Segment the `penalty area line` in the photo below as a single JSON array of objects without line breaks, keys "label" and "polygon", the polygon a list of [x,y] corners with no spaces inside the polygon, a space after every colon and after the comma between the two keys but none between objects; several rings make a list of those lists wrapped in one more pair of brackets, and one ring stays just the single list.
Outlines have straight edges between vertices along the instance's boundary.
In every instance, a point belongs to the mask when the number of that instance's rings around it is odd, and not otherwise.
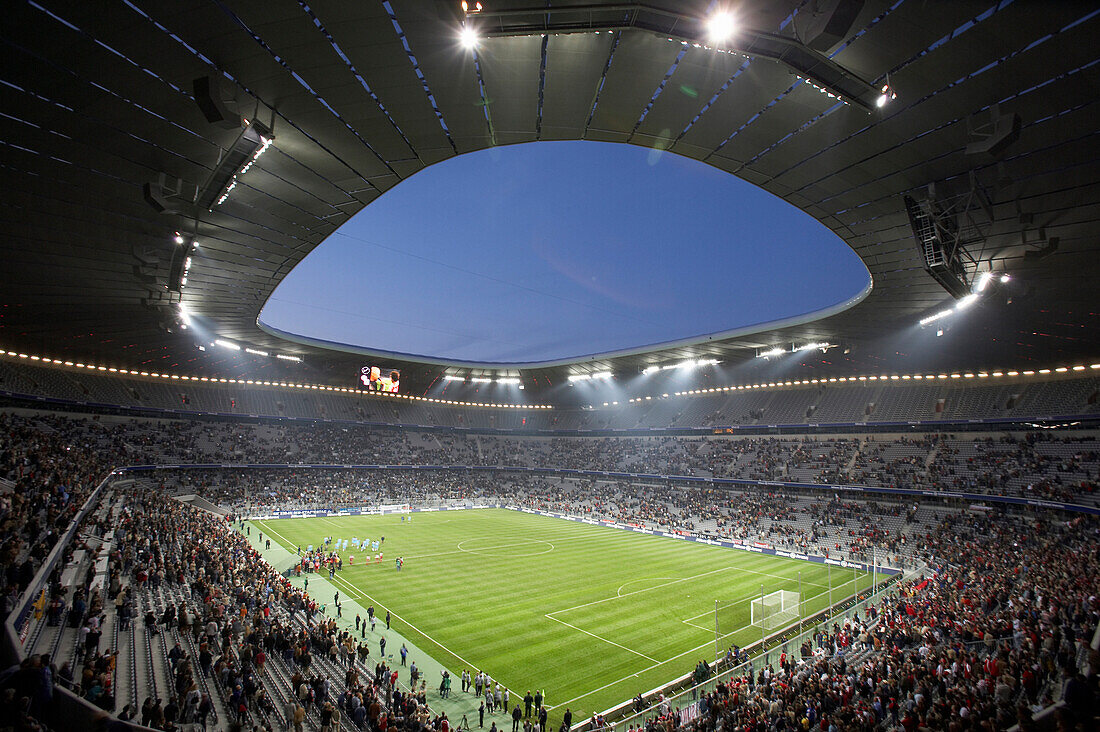
[{"label": "penalty area line", "polygon": [[601,641],[617,647],[628,652],[646,659],[653,663],[657,663],[656,659],[622,645],[618,643],[553,617],[547,614],[543,616],[550,620],[561,624]]},{"label": "penalty area line", "polygon": [[[660,662],[656,662],[652,665],[579,695],[557,705],[547,705],[547,709],[553,709],[566,706],[591,695],[615,686],[674,661],[694,653],[705,648],[712,648],[714,644],[714,638]],[[750,623],[733,631],[719,635],[719,641],[724,640],[755,626]],[[713,634],[713,628],[705,628],[683,620],[684,623]],[[807,598],[807,602],[828,594],[828,589],[822,592]],[[853,580],[848,580],[839,587],[849,584]],[[754,598],[749,597],[739,602],[744,602]],[[838,587],[833,587],[834,592]]]}]

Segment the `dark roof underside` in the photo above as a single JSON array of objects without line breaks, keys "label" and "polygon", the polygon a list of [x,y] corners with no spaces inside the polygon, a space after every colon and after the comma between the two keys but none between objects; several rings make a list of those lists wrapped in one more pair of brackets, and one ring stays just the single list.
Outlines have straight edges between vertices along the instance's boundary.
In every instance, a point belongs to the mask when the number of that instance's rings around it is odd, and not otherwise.
[{"label": "dark roof underside", "polygon": [[[854,78],[879,87],[888,77],[899,98],[875,112],[843,104],[798,78],[787,64],[680,43],[698,27],[682,22],[673,41],[626,15],[613,31],[541,35],[530,28],[483,40],[476,57],[457,46],[457,2],[293,0],[64,2],[10,3],[0,49],[0,139],[2,159],[0,348],[110,364],[218,376],[297,374],[300,379],[347,383],[364,357],[290,343],[257,328],[256,315],[281,278],[348,218],[389,188],[429,164],[488,146],[540,140],[583,139],[666,147],[757,184],[817,218],[857,251],[874,278],[872,294],[849,310],[814,322],[666,350],[523,371],[524,379],[559,381],[576,370],[638,371],[647,364],[700,356],[739,362],[770,346],[823,340],[846,347],[804,359],[817,373],[1060,364],[1096,356],[1095,285],[1100,206],[1097,49],[1100,15],[1085,3],[868,1],[842,40],[823,53]],[[943,306],[948,294],[924,269],[902,196],[925,197],[931,183],[939,200],[968,204],[956,220],[979,267],[1011,272],[1013,285],[979,304],[939,339],[913,328],[917,320]],[[233,111],[274,125],[275,143],[220,206],[177,214],[158,213],[143,199],[143,184],[182,181],[181,201],[190,200],[239,133],[207,122],[193,97],[192,80],[208,75],[225,79]],[[195,337],[173,325],[177,295],[166,290],[177,229],[200,240],[181,298],[222,336],[259,349],[301,355],[304,365],[195,349]],[[743,25],[791,40],[813,20],[801,2],[744,2]],[[965,153],[996,115],[1020,117],[1019,137],[997,153]],[[401,362],[403,387],[416,392],[442,372],[439,365]],[[652,6],[699,18],[708,3],[654,2]],[[495,12],[539,3],[487,2]],[[691,87],[697,96],[667,91]]]}]

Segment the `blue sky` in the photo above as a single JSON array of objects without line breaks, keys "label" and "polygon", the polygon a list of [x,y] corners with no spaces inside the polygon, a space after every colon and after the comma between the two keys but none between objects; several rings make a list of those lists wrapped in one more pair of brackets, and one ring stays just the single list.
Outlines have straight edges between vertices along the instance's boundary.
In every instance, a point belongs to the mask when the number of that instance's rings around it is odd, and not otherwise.
[{"label": "blue sky", "polygon": [[698,161],[631,145],[588,142],[548,142],[494,148],[449,159],[419,172],[371,203],[307,256],[276,289],[260,316],[264,324],[295,334],[392,353],[472,362],[515,363],[567,359],[707,335],[825,308],[859,293],[869,278],[857,256],[824,226],[767,192]]}]

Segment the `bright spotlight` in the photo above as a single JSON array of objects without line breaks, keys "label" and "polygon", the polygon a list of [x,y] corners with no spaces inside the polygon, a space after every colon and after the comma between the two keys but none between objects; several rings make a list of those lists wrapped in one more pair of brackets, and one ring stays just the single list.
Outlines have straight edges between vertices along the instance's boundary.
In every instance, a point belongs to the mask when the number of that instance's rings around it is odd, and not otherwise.
[{"label": "bright spotlight", "polygon": [[897,95],[888,82],[881,87],[881,94],[876,101],[876,105],[880,108],[884,107],[889,102],[897,98]]},{"label": "bright spotlight", "polygon": [[950,309],[946,309],[938,312],[933,315],[924,318],[919,321],[920,326],[925,326],[931,323],[951,315],[954,311]]},{"label": "bright spotlight", "polygon": [[990,271],[986,271],[980,275],[975,287],[975,292],[982,293],[994,277],[993,273]]},{"label": "bright spotlight", "polygon": [[1001,276],[999,281],[1003,284],[1008,283],[1011,279],[1009,275],[1006,274]]},{"label": "bright spotlight", "polygon": [[730,14],[725,12],[718,12],[709,18],[706,25],[708,38],[711,43],[717,44],[725,41],[733,34],[735,26],[734,20]]},{"label": "bright spotlight", "polygon": [[978,298],[977,294],[972,293],[972,294],[967,295],[958,301],[955,307],[955,311],[961,311],[971,306]]},{"label": "bright spotlight", "polygon": [[642,371],[643,375],[648,375],[656,372],[661,370],[660,366],[653,365],[647,367]]},{"label": "bright spotlight", "polygon": [[460,41],[463,47],[471,50],[476,48],[479,40],[475,29],[469,25],[464,25],[460,34]]},{"label": "bright spotlight", "polygon": [[786,349],[779,347],[774,347],[774,348],[764,351],[758,354],[758,357],[768,358],[781,355],[787,352]]}]

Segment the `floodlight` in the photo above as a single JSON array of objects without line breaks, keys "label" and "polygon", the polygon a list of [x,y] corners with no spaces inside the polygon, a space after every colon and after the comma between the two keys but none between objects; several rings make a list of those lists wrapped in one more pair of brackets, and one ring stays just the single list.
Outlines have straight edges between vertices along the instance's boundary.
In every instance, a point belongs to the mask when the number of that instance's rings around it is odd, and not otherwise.
[{"label": "floodlight", "polygon": [[978,298],[977,294],[972,293],[960,299],[955,306],[955,311],[961,311],[971,306]]},{"label": "floodlight", "polygon": [[994,276],[991,271],[986,271],[981,274],[975,286],[975,292],[980,293],[984,291]]},{"label": "floodlight", "polygon": [[999,281],[1003,284],[1004,283],[1008,283],[1012,277],[1006,274],[1001,276]]},{"label": "floodlight", "polygon": [[612,371],[601,371],[599,372],[595,372],[591,374],[592,378],[599,379],[608,379],[612,378]]},{"label": "floodlight", "polygon": [[498,384],[507,385],[515,385],[520,384],[520,379],[516,378],[498,378],[497,381]]},{"label": "floodlight", "polygon": [[460,33],[460,41],[463,47],[471,50],[477,47],[479,39],[475,29],[469,25],[464,25]]},{"label": "floodlight", "polygon": [[711,16],[706,23],[707,35],[710,42],[717,44],[726,40],[733,34],[735,26],[734,20],[730,14],[725,12],[718,12]]},{"label": "floodlight", "polygon": [[215,344],[228,349],[238,351],[240,350],[240,346],[233,342],[221,339],[216,339]]},{"label": "floodlight", "polygon": [[656,372],[660,370],[659,366],[654,365],[647,367],[642,371],[643,375],[648,375]]},{"label": "floodlight", "polygon": [[897,98],[897,94],[887,81],[881,88],[881,93],[876,102],[876,106],[880,108],[884,107],[889,102]]},{"label": "floodlight", "polygon": [[276,358],[282,360],[293,362],[300,362],[302,361],[301,357],[292,355],[280,354],[276,354]]},{"label": "floodlight", "polygon": [[946,309],[938,312],[930,316],[928,316],[920,320],[919,325],[924,326],[948,316],[952,314],[954,311],[950,309]]},{"label": "floodlight", "polygon": [[568,377],[569,382],[573,382],[584,381],[588,380],[592,377],[588,374],[575,374]]},{"label": "floodlight", "polygon": [[248,348],[244,348],[245,352],[253,355],[262,356],[266,357],[270,355],[269,352],[263,351],[258,349]]},{"label": "floodlight", "polygon": [[488,377],[472,377],[470,382],[477,383],[491,383],[492,379]]},{"label": "floodlight", "polygon": [[465,378],[460,376],[454,375],[448,375],[450,374],[442,376],[445,381],[453,381],[464,382]]},{"label": "floodlight", "polygon": [[768,358],[774,356],[778,356],[786,353],[786,350],[780,347],[776,347],[760,353],[757,357],[761,357]]},{"label": "floodlight", "polygon": [[242,128],[235,141],[224,151],[217,164],[200,185],[195,199],[195,203],[209,210],[225,202],[238,185],[239,177],[248,171],[259,157],[273,144],[274,137],[271,128],[254,119],[247,127]]}]

